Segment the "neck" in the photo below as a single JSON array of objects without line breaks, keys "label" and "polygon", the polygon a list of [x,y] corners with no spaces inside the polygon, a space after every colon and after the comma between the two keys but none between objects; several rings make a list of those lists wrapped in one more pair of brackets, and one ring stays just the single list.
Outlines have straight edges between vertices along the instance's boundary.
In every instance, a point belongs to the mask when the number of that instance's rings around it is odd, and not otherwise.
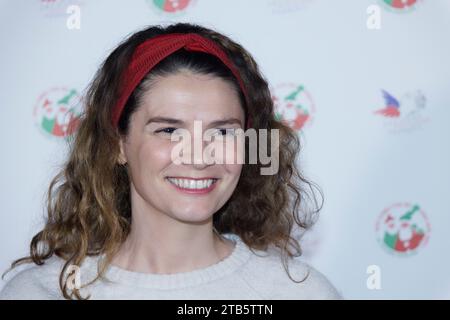
[{"label": "neck", "polygon": [[133,210],[131,229],[130,233],[113,259],[112,264],[127,270],[138,272],[165,274],[187,272],[209,266],[222,260],[233,252],[234,245],[232,241],[218,236],[213,230],[212,217],[206,221],[193,223],[182,222],[162,213],[156,213],[152,210],[137,210]]}]

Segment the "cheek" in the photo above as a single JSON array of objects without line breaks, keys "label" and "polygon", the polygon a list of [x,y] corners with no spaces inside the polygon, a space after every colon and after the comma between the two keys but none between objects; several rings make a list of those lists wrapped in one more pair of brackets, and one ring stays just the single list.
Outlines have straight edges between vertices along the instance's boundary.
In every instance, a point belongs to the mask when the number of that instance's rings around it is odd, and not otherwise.
[{"label": "cheek", "polygon": [[224,164],[224,168],[227,173],[231,176],[233,180],[238,180],[240,176],[242,169],[243,165],[241,164]]},{"label": "cheek", "polygon": [[165,143],[157,142],[149,140],[141,145],[137,151],[139,159],[140,166],[143,170],[148,171],[156,172],[160,171],[166,167],[171,164],[171,151],[172,147],[170,143]]}]

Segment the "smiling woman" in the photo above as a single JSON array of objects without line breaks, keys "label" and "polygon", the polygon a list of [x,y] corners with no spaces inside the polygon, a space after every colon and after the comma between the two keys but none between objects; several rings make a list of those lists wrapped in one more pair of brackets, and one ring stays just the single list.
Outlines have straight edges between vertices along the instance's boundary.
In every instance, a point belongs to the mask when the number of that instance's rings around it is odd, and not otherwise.
[{"label": "smiling woman", "polygon": [[[198,25],[178,23],[166,27],[152,26],[130,36],[110,54],[93,79],[86,97],[85,111],[71,145],[71,151],[64,168],[52,181],[48,194],[48,217],[44,228],[32,238],[30,256],[15,261],[11,267],[30,262],[32,266],[15,275],[0,294],[0,298],[184,299],[302,299],[340,298],[339,293],[323,275],[305,263],[293,258],[301,253],[298,240],[291,235],[295,226],[307,230],[320,208],[307,212],[300,207],[308,197],[306,186],[313,186],[300,173],[295,164],[300,145],[297,134],[282,122],[275,120],[272,101],[267,82],[261,74],[255,61],[243,47],[222,34]],[[223,162],[209,163],[195,152],[196,147],[238,139],[234,132],[240,129],[279,130],[279,170],[273,175],[259,175],[263,163],[237,163],[232,161],[240,152],[235,144],[224,144]],[[194,138],[194,152],[184,149],[192,161],[177,162],[172,152],[176,144],[173,137],[181,131],[189,132]],[[213,130],[215,139],[209,142],[195,136],[196,122],[203,129]],[[249,142],[245,140],[245,152],[250,148]]]}]

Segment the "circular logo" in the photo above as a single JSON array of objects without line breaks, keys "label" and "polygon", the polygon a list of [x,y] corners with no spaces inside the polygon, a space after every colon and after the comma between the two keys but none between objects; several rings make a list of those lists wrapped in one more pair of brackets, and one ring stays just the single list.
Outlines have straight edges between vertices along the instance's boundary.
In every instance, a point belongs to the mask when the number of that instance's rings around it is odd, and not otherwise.
[{"label": "circular logo", "polygon": [[312,119],[315,112],[315,106],[311,96],[304,86],[290,83],[280,84],[271,90],[273,102],[274,102],[275,118],[286,123],[293,129],[297,131],[304,129],[307,126],[311,125]]},{"label": "circular logo", "polygon": [[429,222],[427,217],[421,208],[416,204],[412,205],[408,203],[398,203],[386,208],[380,215],[376,223],[376,229],[377,239],[381,246],[389,252],[404,256],[415,253],[428,242],[431,230]]},{"label": "circular logo", "polygon": [[147,0],[148,3],[160,13],[170,14],[170,15],[182,13],[192,4],[193,0]]},{"label": "circular logo", "polygon": [[35,121],[42,130],[51,136],[60,137],[65,137],[74,133],[78,127],[81,110],[80,96],[75,89],[59,88],[52,88],[41,95],[36,103],[33,114]]},{"label": "circular logo", "polygon": [[416,5],[421,1],[417,0],[380,0],[385,7],[394,11],[399,12],[408,12],[414,9],[415,9]]}]

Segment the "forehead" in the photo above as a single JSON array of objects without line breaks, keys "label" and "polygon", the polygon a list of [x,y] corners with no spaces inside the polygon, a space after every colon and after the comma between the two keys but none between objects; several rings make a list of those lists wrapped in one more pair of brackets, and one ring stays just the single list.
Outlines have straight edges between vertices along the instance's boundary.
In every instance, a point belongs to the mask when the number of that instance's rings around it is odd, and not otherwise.
[{"label": "forehead", "polygon": [[157,78],[148,91],[144,93],[141,103],[142,110],[146,115],[173,116],[181,117],[187,119],[218,118],[227,116],[244,117],[244,112],[241,105],[238,94],[232,85],[228,82],[220,78],[209,75],[198,74],[194,74],[187,72],[181,72],[173,75]]}]

